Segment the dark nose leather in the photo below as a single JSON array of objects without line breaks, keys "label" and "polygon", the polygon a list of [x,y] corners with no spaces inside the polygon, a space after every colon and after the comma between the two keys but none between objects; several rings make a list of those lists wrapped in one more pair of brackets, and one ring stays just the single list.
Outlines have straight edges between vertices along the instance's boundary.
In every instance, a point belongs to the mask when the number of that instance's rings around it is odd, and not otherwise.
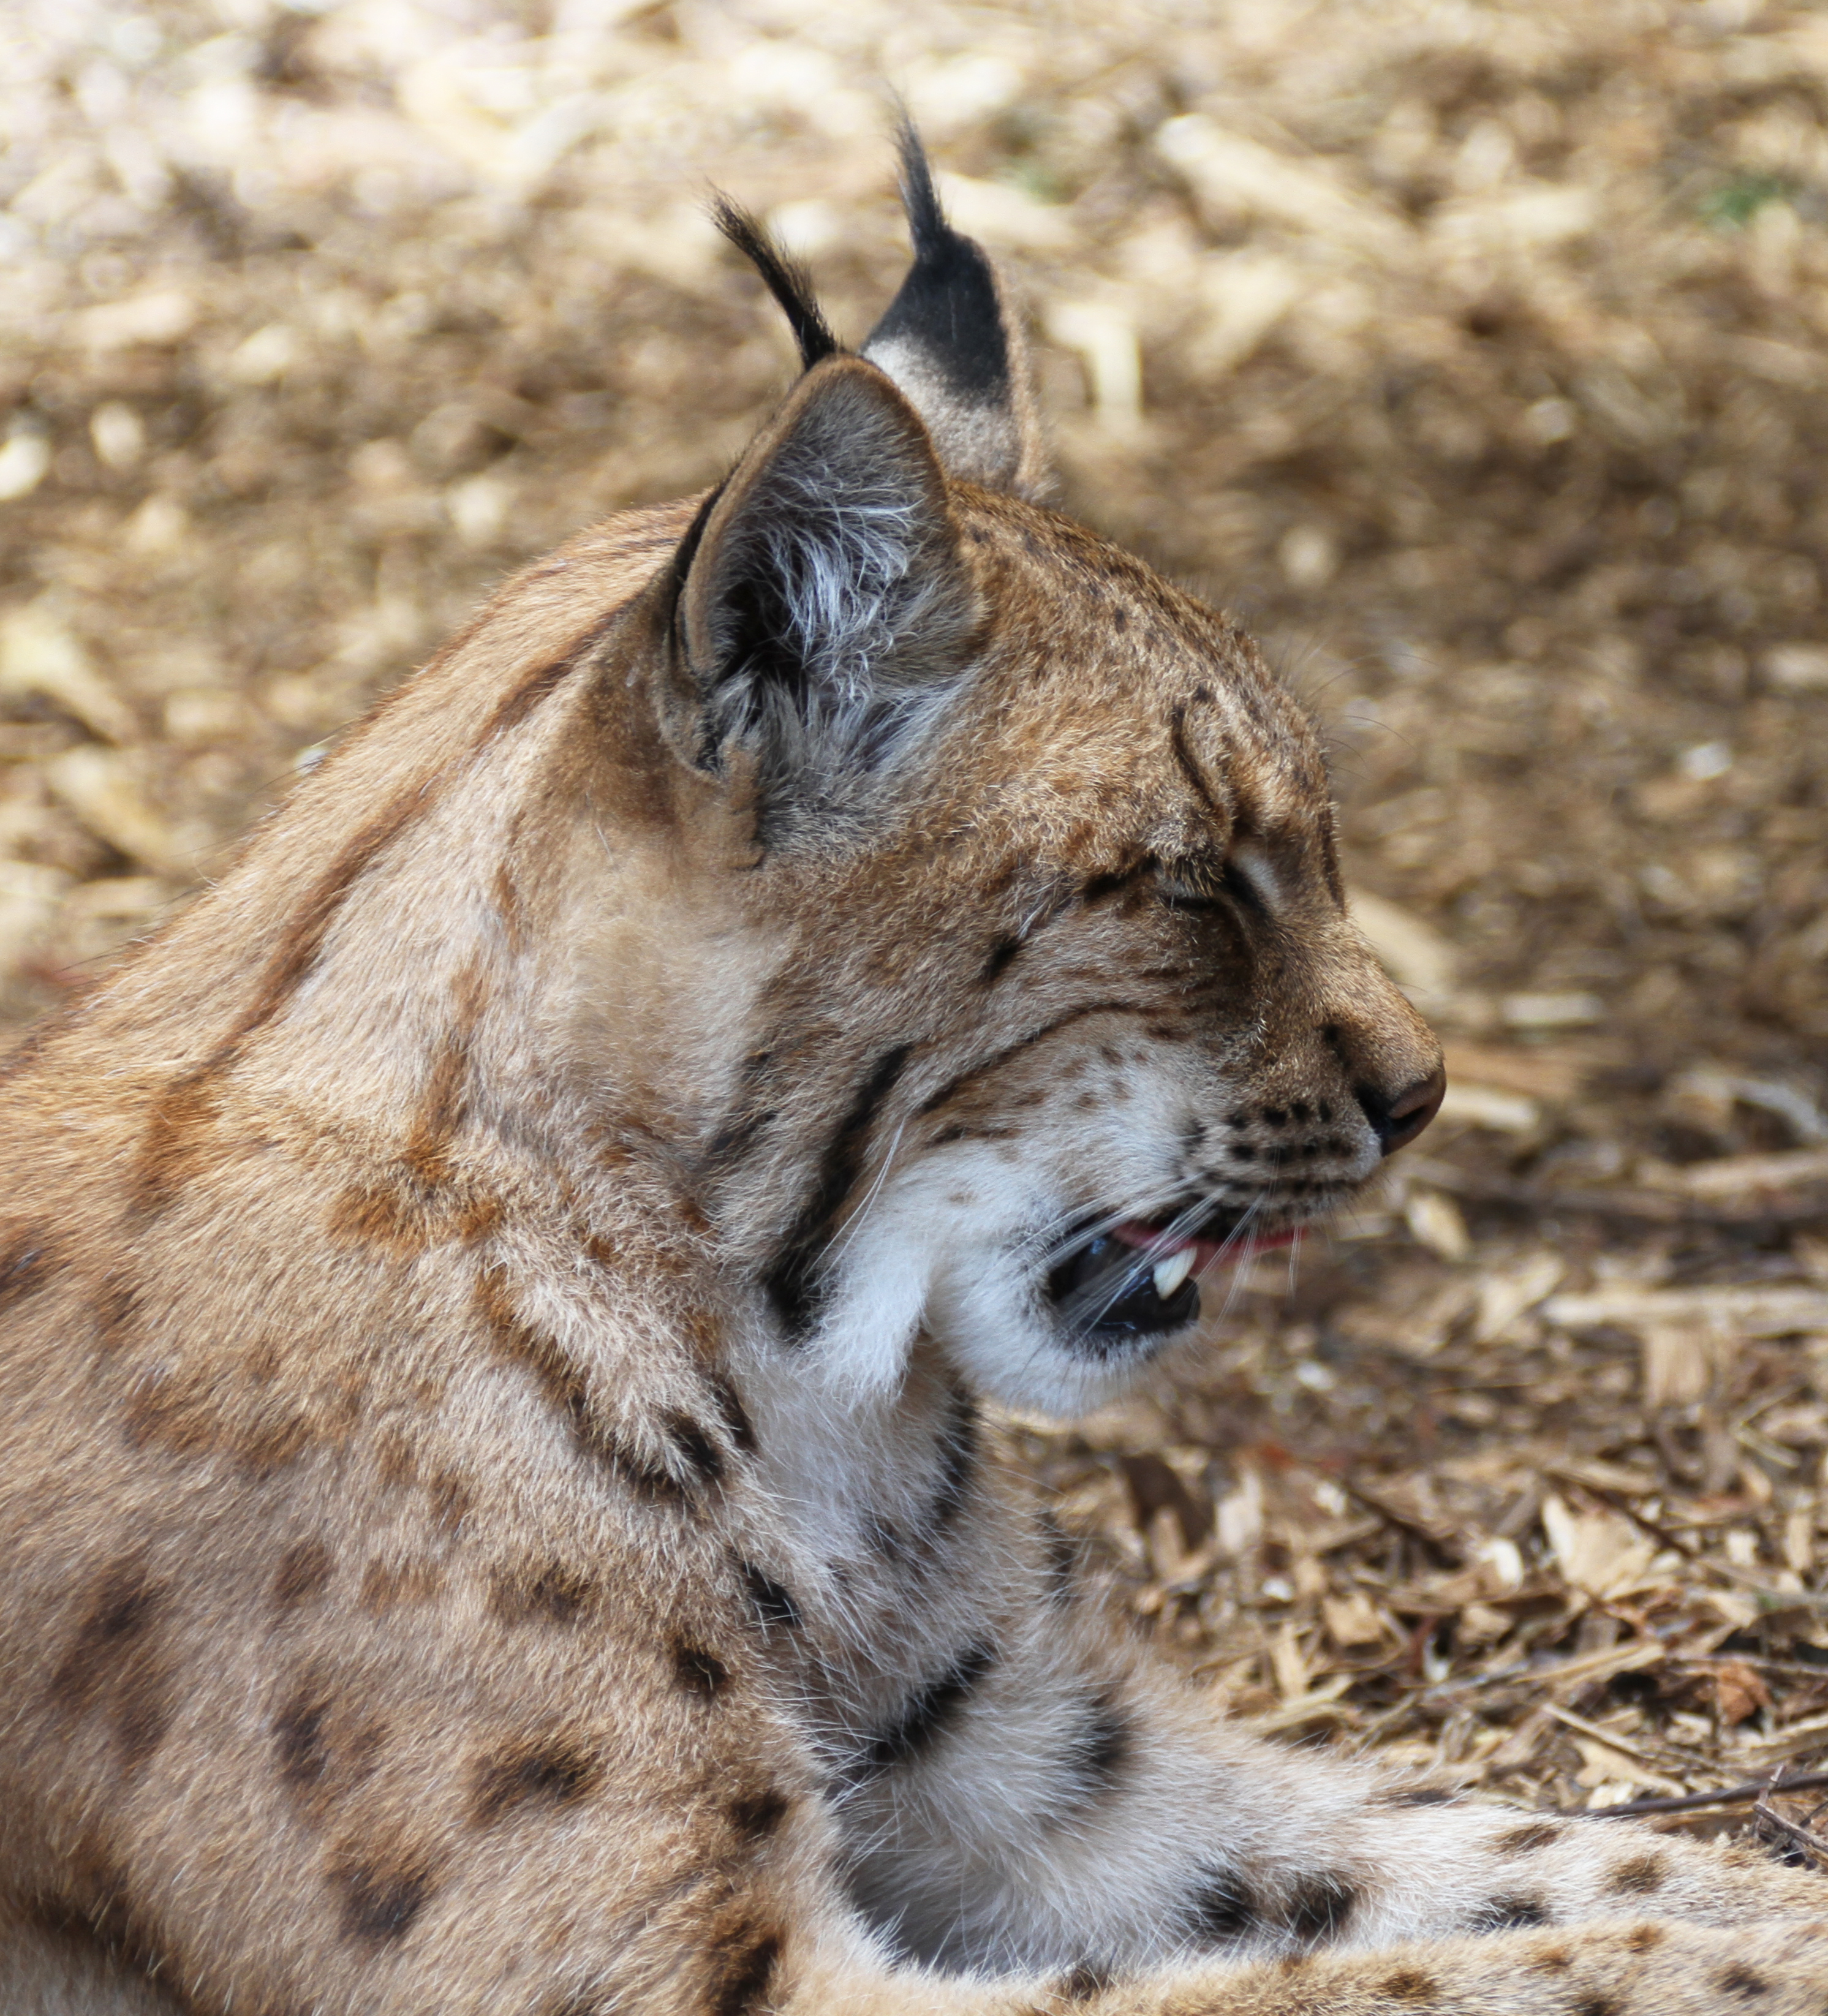
[{"label": "dark nose leather", "polygon": [[1445,1071],[1438,1067],[1430,1077],[1412,1085],[1392,1100],[1369,1088],[1360,1088],[1356,1096],[1379,1139],[1383,1154],[1387,1155],[1413,1141],[1430,1122],[1440,1107],[1446,1086]]}]

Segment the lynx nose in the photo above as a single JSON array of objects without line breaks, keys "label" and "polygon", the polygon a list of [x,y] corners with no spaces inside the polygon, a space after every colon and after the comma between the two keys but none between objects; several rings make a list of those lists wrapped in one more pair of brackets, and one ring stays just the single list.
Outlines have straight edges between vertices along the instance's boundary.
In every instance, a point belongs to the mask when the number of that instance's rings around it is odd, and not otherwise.
[{"label": "lynx nose", "polygon": [[1358,1089],[1357,1097],[1379,1139],[1383,1154],[1388,1155],[1415,1139],[1434,1118],[1441,1103],[1446,1086],[1445,1070],[1438,1067],[1430,1076],[1411,1085],[1393,1100],[1387,1100],[1379,1091],[1366,1086]]}]

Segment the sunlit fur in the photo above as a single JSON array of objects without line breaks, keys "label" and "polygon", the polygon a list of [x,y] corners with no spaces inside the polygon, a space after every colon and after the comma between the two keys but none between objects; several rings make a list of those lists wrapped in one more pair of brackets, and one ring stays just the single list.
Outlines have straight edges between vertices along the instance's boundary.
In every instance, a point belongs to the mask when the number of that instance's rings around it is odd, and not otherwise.
[{"label": "sunlit fur", "polygon": [[[0,1089],[0,2008],[14,2016],[1662,2016],[1819,2011],[1828,1985],[1819,1879],[1737,1851],[1468,1802],[1422,1805],[1372,1764],[1277,1748],[1226,1723],[1103,1613],[1025,1490],[998,1470],[984,1399],[1067,1411],[1120,1389],[1175,1334],[1111,1333],[1104,1284],[1054,1291],[1073,1245],[1125,1222],[1250,1240],[1330,1208],[1376,1164],[1394,1101],[1438,1087],[1438,1053],[1342,909],[1326,776],[1312,732],[1236,628],[1057,514],[949,475],[931,443],[971,432],[923,405],[958,374],[819,361],[714,497],[614,518],[522,574],[336,750],[188,912],[37,1035]],[[935,256],[891,346],[945,339],[948,286],[989,287],[984,265]]]}]

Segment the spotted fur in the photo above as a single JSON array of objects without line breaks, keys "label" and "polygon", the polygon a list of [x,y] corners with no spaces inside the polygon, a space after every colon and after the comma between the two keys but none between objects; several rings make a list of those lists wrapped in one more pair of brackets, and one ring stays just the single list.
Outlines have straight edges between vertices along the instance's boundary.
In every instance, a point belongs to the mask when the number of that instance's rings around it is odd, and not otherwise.
[{"label": "spotted fur", "polygon": [[[1192,1322],[1199,1288],[1155,1264],[1243,1252],[1347,1198],[1438,1101],[1439,1054],[1344,913],[1324,767],[1314,733],[1235,625],[1027,496],[1039,470],[1016,332],[984,256],[947,226],[909,139],[914,269],[861,355],[839,353],[786,261],[764,261],[807,346],[806,375],[710,497],[614,518],[513,580],[434,662],[362,724],[189,912],[38,1036],[0,1090],[0,1980],[29,2016],[530,2016],[1307,2012],[1819,2011],[1828,1981],[1816,1878],[1681,1841],[1416,1799],[1370,1766],[1267,1747],[1228,1725],[1100,1622],[1046,1519],[985,1460],[985,1402],[1071,1412],[1120,1391]],[[1178,1505],[1146,1463],[1136,1491]]]}]

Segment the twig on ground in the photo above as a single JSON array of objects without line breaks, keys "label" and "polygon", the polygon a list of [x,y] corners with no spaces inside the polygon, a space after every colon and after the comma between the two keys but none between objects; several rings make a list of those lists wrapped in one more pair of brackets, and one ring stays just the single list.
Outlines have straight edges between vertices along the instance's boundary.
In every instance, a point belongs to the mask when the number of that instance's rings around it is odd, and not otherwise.
[{"label": "twig on ground", "polygon": [[1766,1778],[1711,1791],[1679,1795],[1655,1796],[1600,1808],[1563,1809],[1571,1816],[1599,1819],[1628,1818],[1701,1809],[1711,1806],[1758,1802],[1772,1793],[1828,1787],[1828,1771],[1814,1771],[1775,1780]]},{"label": "twig on ground", "polygon": [[1808,1828],[1791,1821],[1771,1806],[1769,1786],[1754,1806],[1754,1820],[1760,1831],[1769,1830],[1811,1856],[1818,1864],[1828,1864],[1828,1842]]}]

